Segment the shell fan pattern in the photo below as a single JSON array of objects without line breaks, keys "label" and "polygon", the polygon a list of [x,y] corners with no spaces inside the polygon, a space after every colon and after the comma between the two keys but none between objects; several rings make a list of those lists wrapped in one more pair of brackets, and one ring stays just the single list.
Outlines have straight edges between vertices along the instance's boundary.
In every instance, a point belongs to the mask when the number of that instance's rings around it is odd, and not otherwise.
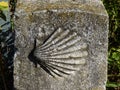
[{"label": "shell fan pattern", "polygon": [[80,69],[80,65],[86,64],[84,63],[86,62],[85,58],[88,54],[87,49],[87,44],[82,41],[80,36],[75,32],[69,30],[65,30],[61,28],[58,28],[58,29],[54,31],[42,45],[37,45],[35,49],[33,54],[36,59],[36,62],[48,73],[54,77],[67,77],[69,75],[73,74]]}]

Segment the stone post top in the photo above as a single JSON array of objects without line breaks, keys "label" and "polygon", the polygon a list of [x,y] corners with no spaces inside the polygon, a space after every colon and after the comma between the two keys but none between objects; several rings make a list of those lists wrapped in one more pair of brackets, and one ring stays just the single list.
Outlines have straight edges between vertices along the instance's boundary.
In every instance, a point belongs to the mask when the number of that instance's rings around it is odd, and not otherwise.
[{"label": "stone post top", "polygon": [[26,11],[25,12],[37,11],[42,10],[56,10],[60,9],[65,10],[65,9],[69,10],[67,9],[71,10],[73,9],[76,10],[80,10],[86,12],[92,13],[94,14],[98,14],[106,16],[108,16],[103,4],[101,1],[102,0],[18,0],[17,9],[21,9]]},{"label": "stone post top", "polygon": [[[52,3],[57,2],[78,2],[82,3],[91,2],[98,2],[102,0],[21,0],[20,1],[33,2],[39,1],[42,2],[48,2]],[[19,0],[18,0],[18,1],[19,1]]]},{"label": "stone post top", "polygon": [[97,5],[101,3],[101,0],[18,0],[18,2],[26,4],[24,3],[45,3],[43,4],[47,3],[46,4],[54,3],[58,3],[61,4],[59,3],[64,4],[70,3],[77,4],[92,4]]}]

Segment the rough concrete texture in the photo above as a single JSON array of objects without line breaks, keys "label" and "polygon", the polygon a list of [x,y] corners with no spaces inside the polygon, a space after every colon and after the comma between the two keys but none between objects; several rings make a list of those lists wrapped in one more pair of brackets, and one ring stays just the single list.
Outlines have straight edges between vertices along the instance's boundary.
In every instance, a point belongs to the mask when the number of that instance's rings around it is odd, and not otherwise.
[{"label": "rough concrete texture", "polygon": [[[14,62],[14,87],[18,90],[105,90],[105,86],[107,77],[107,59],[108,37],[108,17],[103,5],[100,0],[18,0],[17,8],[16,11],[16,15],[19,16],[15,19],[16,37],[16,47],[18,48],[17,55]],[[30,61],[28,57],[30,53],[34,46],[34,38],[37,38],[37,44],[38,46],[42,44],[51,34],[53,31],[59,29],[57,28],[62,28],[65,30],[70,30],[70,32],[75,32],[82,38],[82,42],[80,43],[86,43],[87,45],[87,49],[88,55],[85,59],[85,63],[79,66],[79,70],[74,73],[76,74],[72,75],[68,75],[67,77],[58,78],[54,78],[38,65],[37,69],[34,64]]]}]

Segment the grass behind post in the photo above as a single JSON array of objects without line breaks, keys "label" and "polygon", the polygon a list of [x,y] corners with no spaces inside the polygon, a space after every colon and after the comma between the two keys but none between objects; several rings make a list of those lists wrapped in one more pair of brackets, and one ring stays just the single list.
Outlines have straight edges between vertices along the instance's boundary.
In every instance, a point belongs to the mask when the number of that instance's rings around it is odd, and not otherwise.
[{"label": "grass behind post", "polygon": [[108,58],[108,76],[107,87],[106,85],[107,89],[108,90],[120,90],[120,0],[102,0],[109,15],[109,43]]}]

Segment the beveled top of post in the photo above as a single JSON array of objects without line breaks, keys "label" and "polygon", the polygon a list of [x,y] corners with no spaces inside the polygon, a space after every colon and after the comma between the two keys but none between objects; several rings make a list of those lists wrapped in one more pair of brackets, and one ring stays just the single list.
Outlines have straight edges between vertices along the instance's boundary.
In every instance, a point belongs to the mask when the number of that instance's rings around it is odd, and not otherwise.
[{"label": "beveled top of post", "polygon": [[25,3],[30,2],[45,2],[49,3],[62,2],[72,2],[83,3],[94,2],[98,2],[102,0],[17,0],[20,2],[27,2]]},{"label": "beveled top of post", "polygon": [[40,10],[56,10],[60,9],[65,10],[63,9],[67,10],[65,9],[69,10],[67,9],[71,10],[73,9],[77,10],[77,9],[82,11],[91,13],[95,14],[99,14],[102,15],[107,16],[107,13],[104,7],[102,2],[100,1],[102,0],[18,0],[17,7],[18,10],[21,9],[26,11],[24,12],[28,12]]}]

